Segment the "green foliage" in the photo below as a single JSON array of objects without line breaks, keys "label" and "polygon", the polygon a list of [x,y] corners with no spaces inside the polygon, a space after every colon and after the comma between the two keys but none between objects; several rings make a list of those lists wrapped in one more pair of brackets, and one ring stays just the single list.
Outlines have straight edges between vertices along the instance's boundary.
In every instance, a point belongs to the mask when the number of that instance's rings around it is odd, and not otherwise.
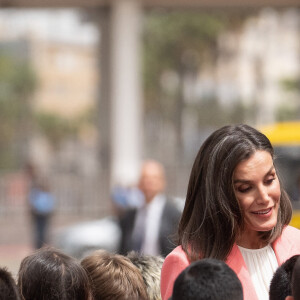
[{"label": "green foliage", "polygon": [[299,119],[299,113],[298,108],[290,105],[282,105],[278,107],[276,113],[276,120],[279,122],[295,120]]},{"label": "green foliage", "polygon": [[67,137],[71,137],[76,135],[78,127],[76,123],[61,117],[53,113],[42,112],[35,115],[36,122],[38,129],[49,141],[54,147],[58,147],[61,142]]},{"label": "green foliage", "polygon": [[[0,85],[1,83],[0,98],[2,100],[12,98],[17,98],[23,95],[27,95],[33,92],[36,86],[36,78],[33,71],[28,63],[28,62],[16,58],[0,52]],[[26,101],[25,99],[22,101]]]},{"label": "green foliage", "polygon": [[1,138],[0,143],[0,168],[12,168],[16,166],[18,160],[20,160],[18,147],[20,147],[17,142],[19,136],[28,134],[24,131],[28,126],[30,115],[30,96],[36,86],[36,79],[33,71],[30,67],[28,63],[24,61],[0,52],[0,134]]},{"label": "green foliage", "polygon": [[76,139],[81,127],[85,124],[93,124],[95,118],[95,114],[96,110],[92,108],[88,109],[90,110],[85,111],[81,114],[75,118],[67,119],[58,115],[58,114],[46,112],[39,112],[35,114],[35,123],[37,128],[39,132],[43,134],[54,148],[59,147],[62,141],[66,139]]},{"label": "green foliage", "polygon": [[153,61],[161,68],[175,68],[182,58],[182,55],[188,50],[196,50],[200,56],[204,53],[201,53],[216,46],[216,38],[224,28],[224,22],[219,18],[213,17],[210,15],[195,13],[187,13],[177,12],[179,13],[161,14],[155,14],[151,15],[146,19],[144,36],[145,38],[145,49],[147,57],[160,57],[161,59]]},{"label": "green foliage", "polygon": [[202,101],[195,105],[190,105],[189,110],[190,113],[196,113],[198,117],[198,124],[199,128],[203,128],[207,127],[211,128],[216,127],[220,127],[230,123],[242,123],[245,119],[248,109],[243,105],[241,101],[236,100],[234,104],[226,109],[219,105],[217,98],[205,98],[207,99],[202,99]]},{"label": "green foliage", "polygon": [[[246,108],[238,103],[227,111],[219,103],[217,98],[212,95],[206,99],[188,99],[184,91],[186,79],[198,80],[197,77],[201,70],[205,69],[213,75],[216,61],[219,53],[218,39],[221,34],[231,29],[239,29],[245,18],[245,14],[240,12],[225,13],[219,12],[215,13],[199,12],[182,12],[167,13],[155,12],[148,15],[145,21],[144,34],[143,76],[144,84],[145,113],[158,119],[165,124],[172,124],[176,137],[177,160],[182,160],[183,146],[183,113],[197,115],[199,129],[203,126],[213,127],[231,122],[241,122],[245,115]],[[173,83],[168,77],[166,85],[166,74],[173,74]]]},{"label": "green foliage", "polygon": [[194,58],[196,66],[200,63],[200,58],[208,48],[213,46],[216,42],[214,38],[221,29],[221,23],[217,20],[212,21],[207,15],[202,17],[197,14],[175,13],[169,14],[152,14],[146,19],[144,35],[144,77],[146,101],[146,107],[152,108],[154,104],[158,109],[161,95],[161,86],[160,82],[162,73],[166,70],[172,70],[178,73],[188,63],[185,60],[184,54],[192,52],[197,54]]},{"label": "green foliage", "polygon": [[[229,16],[223,13],[213,14],[194,12],[175,12],[171,13],[155,13],[151,14],[146,18],[144,34],[144,86],[146,102],[146,108],[150,109],[161,110],[160,100],[164,97],[161,85],[161,77],[164,71],[169,70],[176,72],[180,76],[186,72],[196,72],[203,66],[212,65],[215,61],[218,52],[217,41],[218,36],[224,31],[229,28],[235,28],[241,21],[241,15],[235,15]],[[174,96],[170,99],[177,100]]]},{"label": "green foliage", "polygon": [[280,82],[280,83],[283,88],[284,89],[288,91],[299,91],[300,93],[300,78],[283,78]]},{"label": "green foliage", "polygon": [[[218,38],[220,34],[229,29],[236,29],[241,25],[244,16],[240,13],[222,13],[178,12],[171,13],[153,13],[146,17],[144,35],[144,81],[145,103],[146,111],[155,111],[165,117],[176,114],[174,110],[174,104],[179,101],[183,101],[182,96],[182,81],[184,76],[188,73],[196,76],[199,70],[206,67],[211,68],[214,64],[218,55]],[[179,83],[174,88],[173,94],[166,94],[161,83],[162,76],[167,70],[176,73],[179,79]]]},{"label": "green foliage", "polygon": [[38,83],[34,72],[27,61],[20,59],[16,56],[13,56],[6,53],[0,53],[0,137],[0,168],[10,169],[18,167],[18,163],[22,160],[21,154],[26,151],[23,141],[29,140],[33,133],[33,129],[37,130],[44,135],[49,142],[57,148],[64,139],[76,137],[80,127],[84,123],[91,123],[94,119],[95,110],[93,109],[84,113],[76,119],[68,120],[53,113],[39,112],[32,114],[32,108],[31,97]]},{"label": "green foliage", "polygon": [[[289,98],[287,98],[286,101],[283,101],[283,104],[279,105],[276,112],[276,120],[280,122],[285,121],[298,120],[300,116],[300,107],[298,99],[294,99],[294,101],[289,101]],[[300,89],[300,78],[294,77],[290,78],[283,78],[280,80],[280,84],[283,90],[287,92],[296,93],[298,93],[298,97],[299,97]]]}]

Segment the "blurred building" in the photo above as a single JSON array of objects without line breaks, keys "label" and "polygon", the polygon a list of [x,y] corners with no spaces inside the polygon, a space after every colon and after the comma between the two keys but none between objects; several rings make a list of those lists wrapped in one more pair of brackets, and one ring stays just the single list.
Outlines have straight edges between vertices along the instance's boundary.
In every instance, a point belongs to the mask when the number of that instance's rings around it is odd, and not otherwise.
[{"label": "blurred building", "polygon": [[[204,140],[216,127],[233,122],[245,122],[257,127],[277,121],[284,115],[287,120],[300,119],[300,91],[299,87],[300,73],[300,8],[285,8],[281,9],[269,8],[264,8],[259,10],[252,11],[245,15],[245,19],[233,30],[223,32],[218,39],[216,64],[202,64],[195,78],[193,74],[185,79],[184,92],[185,109],[182,121],[184,145],[184,157],[188,163],[193,160],[199,147]],[[168,162],[176,157],[175,148],[167,145],[176,145],[175,140],[176,131],[169,124],[161,125],[157,122],[152,122],[149,132],[160,142],[157,147],[153,139],[146,149],[155,148],[158,157],[163,154]],[[162,79],[166,89],[178,85],[176,74],[168,72],[167,77]],[[237,121],[231,119],[224,121],[223,115],[234,112],[236,108]],[[284,81],[291,81],[298,82],[298,88],[288,90]],[[198,107],[203,107],[203,112],[200,117]],[[209,111],[209,106],[214,107],[215,110]],[[181,173],[184,167],[179,167]],[[207,102],[206,106],[200,106]]]},{"label": "blurred building", "polygon": [[194,93],[189,92],[187,96],[193,99],[202,99],[208,97],[216,97],[225,109],[229,109],[240,101],[249,108],[253,109],[254,120],[245,120],[257,126],[274,122],[281,108],[291,111],[298,111],[298,118],[300,118],[299,89],[294,91],[286,89],[283,83],[286,80],[299,80],[300,76],[300,10],[296,8],[288,8],[279,10],[274,8],[264,8],[248,16],[246,20],[237,30],[223,33],[219,39],[217,65],[213,68],[200,70],[198,80],[190,85],[190,90],[194,89]]},{"label": "blurred building", "polygon": [[32,54],[31,57],[33,65],[38,77],[38,89],[35,95],[35,109],[39,111],[46,111],[55,113],[67,118],[73,118],[92,108],[95,104],[97,89],[98,74],[97,67],[97,59],[95,47],[88,45],[84,45],[72,43],[55,41],[45,41],[38,39],[30,40]]},{"label": "blurred building", "polygon": [[225,34],[220,39],[220,55],[217,70],[217,91],[219,99],[226,105],[237,100],[241,101],[246,105],[255,109],[255,116],[254,125],[260,125],[275,122],[279,109],[285,106],[293,110],[298,110],[300,118],[299,101],[299,91],[288,91],[283,84],[283,80],[296,80],[300,78],[300,10],[295,8],[280,10],[270,8],[266,8],[261,10],[256,14],[247,19],[244,25],[238,32]]},{"label": "blurred building", "polygon": [[[217,64],[212,68],[202,67],[196,81],[186,82],[185,101],[196,102],[206,97],[216,97],[225,109],[231,109],[236,103],[240,102],[254,110],[255,120],[249,118],[249,124],[258,125],[269,123],[275,120],[278,110],[283,106],[289,106],[295,110],[299,109],[299,93],[285,90],[281,82],[286,79],[299,77],[300,71],[300,24],[300,12],[297,8],[284,9],[263,8],[252,14],[238,30],[224,33],[219,39],[218,57]],[[25,13],[16,10],[0,11],[0,42],[8,44],[21,38],[26,45],[21,53],[26,55],[33,65],[38,75],[39,86],[34,98],[34,110],[57,113],[65,118],[72,119],[87,109],[96,105],[95,101],[99,98],[99,54],[96,48],[99,33],[97,27],[81,22],[77,11],[67,10],[30,10]],[[139,90],[138,84],[140,79],[135,73],[139,65],[132,65],[129,58],[121,69],[120,62],[124,63],[123,56],[137,56],[127,44],[139,44],[134,33],[134,42],[127,42],[132,36],[126,31],[129,27],[126,17],[141,13],[133,8],[127,10],[125,1],[113,14],[117,33],[114,40],[113,52],[108,46],[107,61],[110,55],[115,56],[113,68],[106,71],[118,79],[110,91],[113,95],[110,105],[116,112],[112,114],[113,133],[109,137],[115,152],[111,159],[115,169],[120,168],[122,177],[128,176],[128,168],[135,172],[134,162],[140,158],[130,159],[141,151],[135,143],[140,143],[140,139],[135,138],[132,147],[128,140],[128,135],[137,135],[139,121],[133,118],[142,112],[142,104],[128,101],[134,98],[141,103],[143,98],[131,91]],[[32,156],[40,158],[42,163],[53,162],[61,169],[74,171],[93,176],[98,170],[98,128],[83,128],[80,141],[66,140],[54,156],[43,137],[35,136],[32,141]],[[154,119],[153,131],[162,137],[162,143],[149,141],[156,147],[144,147],[169,164],[176,163],[176,153],[172,154],[171,147],[176,144],[174,129],[165,128],[158,130]],[[185,113],[183,122],[185,147],[190,149],[191,158],[200,141],[197,120],[189,113]],[[126,82],[130,76],[129,82],[135,86],[128,89],[132,94],[123,93],[127,90]],[[132,16],[130,26],[133,31],[138,23]],[[109,40],[104,31],[101,34],[101,42]],[[209,133],[210,128],[201,131],[203,137]],[[132,115],[124,114],[125,111],[135,111]],[[146,135],[144,143],[151,139]],[[122,46],[127,50],[120,53]],[[159,157],[163,151],[166,157]]]},{"label": "blurred building", "polygon": [[[81,23],[80,16],[76,10],[31,10],[24,12],[16,10],[0,11],[0,47],[18,58],[22,57],[29,62],[37,77],[37,89],[31,102],[35,112],[54,114],[67,120],[71,121],[90,111],[95,111],[99,79],[97,47],[98,35],[96,28]],[[66,140],[59,149],[55,149],[55,153],[43,135],[36,132],[32,133],[29,158],[37,162],[42,168],[59,167],[63,170],[73,170],[86,174],[88,169],[91,174],[95,174],[97,170],[97,138],[96,129],[90,127],[82,128],[78,140]]]}]

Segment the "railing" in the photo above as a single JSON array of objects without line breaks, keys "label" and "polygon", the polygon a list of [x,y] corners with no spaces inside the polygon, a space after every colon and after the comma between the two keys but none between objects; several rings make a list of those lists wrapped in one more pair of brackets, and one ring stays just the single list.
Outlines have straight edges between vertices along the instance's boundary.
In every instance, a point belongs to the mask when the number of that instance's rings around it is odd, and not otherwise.
[{"label": "railing", "polygon": [[[104,173],[97,177],[89,178],[83,176],[71,174],[60,174],[47,174],[51,190],[56,200],[56,213],[62,215],[68,215],[92,217],[98,217],[107,214],[110,209],[110,203],[108,188],[108,180]],[[8,218],[22,214],[27,211],[28,207],[27,197],[28,189],[28,184],[25,175],[21,172],[17,172],[13,173],[0,173],[0,218]]]}]

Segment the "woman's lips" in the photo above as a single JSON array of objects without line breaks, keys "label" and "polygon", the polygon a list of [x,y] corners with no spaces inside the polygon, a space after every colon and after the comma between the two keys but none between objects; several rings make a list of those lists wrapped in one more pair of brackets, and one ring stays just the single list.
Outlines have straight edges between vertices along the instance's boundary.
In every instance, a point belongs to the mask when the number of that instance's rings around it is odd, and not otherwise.
[{"label": "woman's lips", "polygon": [[270,208],[266,209],[257,211],[254,211],[251,213],[259,216],[269,216],[271,214],[272,210],[272,208]]}]

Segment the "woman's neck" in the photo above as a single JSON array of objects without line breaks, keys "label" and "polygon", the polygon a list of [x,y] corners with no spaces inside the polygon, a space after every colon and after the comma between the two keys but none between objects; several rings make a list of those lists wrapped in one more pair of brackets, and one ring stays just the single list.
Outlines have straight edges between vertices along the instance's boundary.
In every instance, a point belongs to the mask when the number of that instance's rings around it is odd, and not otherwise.
[{"label": "woman's neck", "polygon": [[262,240],[260,237],[258,232],[254,231],[245,231],[241,233],[236,240],[237,245],[248,249],[259,249],[265,247],[267,244],[267,242],[263,241]]}]

